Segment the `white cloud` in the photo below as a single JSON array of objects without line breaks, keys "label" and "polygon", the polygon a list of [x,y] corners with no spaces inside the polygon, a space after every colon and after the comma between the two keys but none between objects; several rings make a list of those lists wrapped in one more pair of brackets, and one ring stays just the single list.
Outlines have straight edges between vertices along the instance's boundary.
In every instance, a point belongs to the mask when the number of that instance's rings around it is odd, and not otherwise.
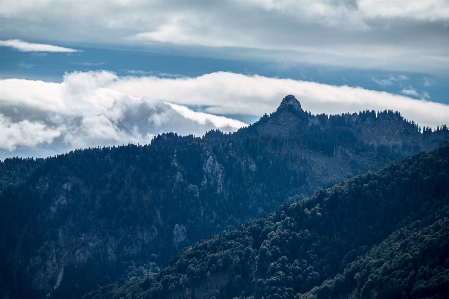
[{"label": "white cloud", "polygon": [[[381,111],[388,109],[399,111],[408,119],[412,119],[422,125],[433,127],[446,122],[449,114],[449,106],[411,98],[405,96],[345,86],[336,86],[296,80],[269,78],[261,76],[248,76],[240,74],[222,72],[218,72],[193,78],[179,78],[175,79],[152,77],[127,77],[121,78],[113,83],[110,88],[135,97],[147,97],[157,101],[167,101],[183,105],[201,106],[204,112],[223,115],[248,114],[258,116],[274,111],[283,97],[288,94],[294,94],[305,109],[317,114],[322,113],[332,114],[363,111],[367,109]],[[423,94],[420,98],[426,99],[428,95]]]},{"label": "white cloud", "polygon": [[388,79],[378,79],[373,77],[372,80],[374,82],[382,86],[388,86],[393,85],[393,84],[392,80]]},{"label": "white cloud", "polygon": [[391,76],[387,79],[384,79],[372,78],[372,81],[382,86],[389,86],[399,82],[406,81],[410,79],[405,75],[399,75],[397,76]]},{"label": "white cloud", "polygon": [[[66,151],[70,149],[92,146],[134,143],[148,143],[154,135],[164,132],[176,132],[181,135],[193,134],[199,136],[203,135],[208,130],[217,128],[227,132],[234,131],[245,124],[236,120],[211,114],[230,115],[241,114],[258,116],[273,112],[286,94],[294,94],[301,103],[303,108],[315,114],[323,113],[332,114],[361,111],[366,109],[380,111],[387,109],[398,111],[407,119],[413,120],[422,126],[434,127],[448,122],[449,106],[423,100],[427,96],[410,89],[403,93],[415,97],[419,95],[420,100],[405,96],[345,86],[337,86],[287,79],[280,79],[221,72],[191,78],[121,77],[106,71],[98,72],[77,72],[64,75],[62,83],[55,83],[18,79],[1,80],[0,109],[0,130],[7,133],[0,135],[0,156],[12,156],[18,151],[26,149],[34,149],[34,153],[39,155]],[[188,109],[186,105],[197,108],[199,112]]]},{"label": "white cloud", "polygon": [[0,101],[0,158],[12,156],[17,152],[25,152],[40,156],[63,152],[77,148],[134,143],[148,144],[156,134],[167,132],[176,132],[181,135],[193,134],[199,136],[212,129],[219,129],[225,132],[235,131],[246,124],[236,120],[194,111],[182,106],[154,100],[144,97],[135,97],[111,88],[120,78],[111,72],[100,71],[98,72],[77,72],[64,75],[62,83],[56,83],[18,79],[8,79],[0,81],[1,90]]},{"label": "white cloud", "polygon": [[15,39],[11,40],[0,40],[0,46],[9,47],[10,47],[22,52],[64,52],[66,53],[79,52],[79,50],[51,45],[45,44],[30,43]]},{"label": "white cloud", "polygon": [[428,93],[426,92],[421,93],[423,94],[418,93],[413,87],[409,86],[408,88],[404,88],[401,92],[403,94],[407,96],[416,97],[414,98],[430,99],[430,97]]},{"label": "white cloud", "polygon": [[40,122],[31,122],[27,120],[23,120],[15,123],[0,113],[0,131],[2,132],[0,135],[0,149],[11,151],[15,150],[19,146],[26,146],[33,147],[43,143],[50,143],[57,137],[62,133],[55,129],[51,128]]},{"label": "white cloud", "polygon": [[420,94],[415,90],[411,88],[409,89],[404,89],[400,92],[403,94],[408,96],[417,97],[419,98],[420,96]]},{"label": "white cloud", "polygon": [[217,116],[205,113],[199,112],[195,112],[187,108],[187,107],[174,104],[169,104],[174,110],[187,119],[192,120],[202,125],[205,125],[209,123],[212,123],[214,127],[221,128],[227,128],[226,131],[233,131],[232,127],[233,128],[238,128],[242,126],[241,122],[236,120],[221,116]]},{"label": "white cloud", "polygon": [[432,82],[433,84],[432,80],[431,80],[427,78],[423,78],[422,84],[426,87],[428,87],[432,86]]}]

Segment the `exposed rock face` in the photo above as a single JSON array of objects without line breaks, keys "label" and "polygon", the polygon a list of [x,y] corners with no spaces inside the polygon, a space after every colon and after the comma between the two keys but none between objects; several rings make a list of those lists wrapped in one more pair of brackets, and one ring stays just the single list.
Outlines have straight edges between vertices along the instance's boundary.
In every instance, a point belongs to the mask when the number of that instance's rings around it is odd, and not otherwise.
[{"label": "exposed rock face", "polygon": [[176,248],[178,248],[179,244],[185,241],[187,241],[187,237],[186,230],[185,226],[183,225],[176,224],[173,230],[173,243],[174,243]]},{"label": "exposed rock face", "polygon": [[204,175],[204,179],[201,184],[205,186],[208,184],[214,186],[216,186],[216,193],[219,194],[223,191],[224,173],[224,171],[223,166],[218,163],[218,161],[214,161],[213,157],[209,155],[209,157],[205,162],[203,167]]}]

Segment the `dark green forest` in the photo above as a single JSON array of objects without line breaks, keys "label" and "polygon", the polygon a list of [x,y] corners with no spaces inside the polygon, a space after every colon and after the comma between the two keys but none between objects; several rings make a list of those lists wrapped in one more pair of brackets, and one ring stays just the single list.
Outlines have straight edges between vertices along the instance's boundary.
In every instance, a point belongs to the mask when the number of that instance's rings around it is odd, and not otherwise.
[{"label": "dark green forest", "polygon": [[387,167],[376,173],[369,173],[355,177],[335,186],[242,226],[235,230],[217,235],[188,247],[179,252],[166,268],[156,274],[133,280],[124,285],[109,285],[83,297],[84,299],[117,298],[341,298],[448,298],[449,291],[449,142],[431,153],[422,153]]},{"label": "dark green forest", "polygon": [[12,188],[16,187],[21,184],[25,183],[26,181],[33,172],[45,163],[45,159],[22,158],[16,157],[14,158],[8,158],[1,162],[0,163],[0,192],[8,188]]},{"label": "dark green forest", "polygon": [[[386,111],[377,113],[373,111],[339,115],[314,115],[301,109],[300,102],[288,95],[273,114],[263,116],[258,122],[233,134],[211,131],[201,137],[181,136],[171,133],[156,136],[150,144],[82,149],[44,159],[10,158],[0,163],[0,298],[77,298],[104,285],[125,283],[142,276],[154,277],[181,249],[221,232],[230,231],[243,224],[312,195],[323,199],[330,192],[322,190],[356,175],[379,169],[418,152],[435,148],[449,139],[449,130],[443,125],[438,130],[422,129],[414,122],[405,120],[398,112]],[[357,244],[345,246],[358,250],[377,243],[365,244],[366,239],[382,242],[390,232],[389,216],[398,212],[384,204],[379,211],[379,224],[372,224]],[[320,231],[315,225],[336,231],[345,223],[340,216],[350,214],[342,208],[339,217],[329,224],[317,220],[324,214],[314,205],[305,207],[312,220],[309,231]],[[334,254],[335,261],[323,270],[308,258],[306,265],[316,267],[320,282],[336,277],[336,261],[345,258],[345,247]],[[311,292],[315,274],[307,284],[310,273],[299,273],[304,281],[293,292]],[[387,180],[366,183],[372,192],[396,179],[393,174]],[[208,270],[215,280],[227,279],[223,271],[217,272],[217,265],[215,270]],[[335,235],[330,234],[322,248],[332,248]],[[365,207],[364,215],[379,206],[373,204]],[[421,192],[411,184],[407,192]],[[223,267],[228,267],[233,262],[222,260]],[[232,290],[225,296],[239,296]],[[184,284],[173,284],[177,291]],[[311,242],[318,237],[310,232]],[[298,248],[295,256],[302,254]],[[355,209],[351,203],[347,209]],[[255,269],[247,269],[249,275]],[[264,264],[256,267],[270,267]]]}]

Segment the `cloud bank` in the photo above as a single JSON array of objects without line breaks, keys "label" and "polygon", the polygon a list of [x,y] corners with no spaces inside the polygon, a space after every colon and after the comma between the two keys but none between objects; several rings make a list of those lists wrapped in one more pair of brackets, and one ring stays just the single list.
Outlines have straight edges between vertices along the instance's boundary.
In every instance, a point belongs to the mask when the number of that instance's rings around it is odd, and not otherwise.
[{"label": "cloud bank", "polygon": [[305,109],[315,114],[322,113],[333,114],[366,110],[382,111],[388,109],[399,111],[407,118],[413,120],[422,126],[434,127],[448,122],[449,106],[420,99],[414,99],[404,96],[345,86],[337,86],[287,79],[280,79],[221,72],[213,73],[193,78],[121,77],[106,71],[93,72],[77,72],[65,75],[62,83],[56,83],[19,79],[0,80],[2,91],[0,101],[0,158],[28,153],[35,156],[43,156],[65,152],[71,149],[132,143],[146,144],[157,134],[164,132],[175,132],[181,135],[193,134],[200,136],[212,128],[231,133],[246,124],[225,116],[242,114],[260,116],[274,111],[286,94],[294,94]]},{"label": "cloud bank", "polygon": [[20,40],[15,39],[13,40],[0,40],[0,46],[9,47],[10,47],[22,52],[59,52],[68,53],[79,52],[79,50],[51,45],[25,42]]},{"label": "cloud bank", "polygon": [[17,79],[1,80],[0,117],[0,159],[17,155],[46,156],[79,148],[137,143],[148,144],[155,135],[165,132],[175,132],[181,135],[193,134],[200,136],[212,129],[219,129],[225,132],[232,132],[247,124],[237,120],[190,110],[186,107],[162,101],[156,101],[146,97],[135,97],[110,88],[119,79],[114,73],[100,72],[74,73],[65,75],[62,83],[53,83],[40,81]]},{"label": "cloud bank", "polygon": [[449,109],[448,105],[427,101],[428,94],[421,96],[416,92],[411,95],[419,99],[415,99],[405,96],[364,89],[359,87],[337,86],[298,80],[270,78],[256,75],[252,76],[225,72],[217,72],[193,78],[188,78],[128,77],[124,77],[113,82],[110,88],[132,96],[139,97],[147,96],[157,101],[167,101],[183,105],[194,105],[208,113],[224,115],[247,114],[258,116],[274,111],[284,96],[292,93],[301,103],[304,108],[315,114],[322,113],[333,114],[362,111],[366,109],[380,111],[387,109],[399,111],[407,118],[413,120],[423,126],[435,127],[448,122]]},{"label": "cloud bank", "polygon": [[[304,0],[216,1],[201,0],[191,1],[148,1],[98,0],[94,1],[22,0],[12,1],[0,0],[2,28],[0,38],[16,37],[25,40],[46,40],[77,44],[101,46],[137,46],[152,47],[163,44],[165,50],[193,47],[195,54],[200,47],[203,54],[227,58],[231,56],[238,59],[264,59],[272,61],[326,65],[446,74],[449,67],[449,38],[449,2],[440,0],[407,0],[389,1],[361,0],[326,0],[308,1]],[[233,48],[235,51],[221,51],[217,48]]]}]

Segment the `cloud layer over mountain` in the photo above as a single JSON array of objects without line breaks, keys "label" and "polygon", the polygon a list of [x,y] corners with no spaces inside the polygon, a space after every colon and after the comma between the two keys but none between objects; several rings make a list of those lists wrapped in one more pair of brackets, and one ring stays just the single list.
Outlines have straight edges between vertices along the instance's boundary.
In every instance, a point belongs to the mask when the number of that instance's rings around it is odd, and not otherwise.
[{"label": "cloud layer over mountain", "polygon": [[324,84],[286,79],[280,79],[221,72],[213,73],[193,78],[119,77],[113,73],[105,71],[98,72],[77,72],[65,75],[62,83],[56,83],[19,79],[8,79],[0,81],[2,88],[0,103],[0,158],[11,156],[29,154],[35,156],[44,156],[84,147],[134,143],[147,143],[158,133],[173,131],[182,135],[192,134],[200,136],[210,129],[219,129],[226,132],[232,132],[246,124],[230,117],[234,115],[252,115],[257,117],[275,110],[284,96],[293,93],[301,102],[303,108],[315,114],[320,113],[330,114],[361,111],[367,109],[380,110],[389,109],[401,112],[406,118],[414,120],[418,125],[435,127],[446,122],[449,114],[449,106],[408,97],[346,86],[333,86]]},{"label": "cloud layer over mountain", "polygon": [[258,116],[273,112],[277,107],[284,96],[288,94],[294,94],[305,109],[315,114],[321,113],[334,114],[367,110],[381,111],[388,109],[401,112],[406,118],[411,119],[423,126],[435,127],[447,122],[447,115],[449,115],[449,106],[427,101],[424,96],[419,100],[404,96],[369,90],[357,87],[337,86],[297,80],[270,78],[257,75],[253,76],[224,72],[217,72],[193,78],[177,78],[173,79],[152,77],[123,77],[113,82],[110,88],[135,97],[142,97],[146,96],[158,101],[167,101],[184,105],[194,105],[208,113],[224,115],[247,114]]},{"label": "cloud layer over mountain", "polygon": [[182,135],[192,134],[201,136],[208,130],[219,129],[225,132],[231,132],[245,125],[245,123],[224,117],[193,111],[186,107],[161,101],[157,101],[144,97],[134,97],[110,88],[119,78],[108,72],[68,73],[61,84],[40,81],[9,79],[1,81],[2,91],[0,103],[0,158],[15,156],[16,151],[19,155],[45,156],[57,153],[62,153],[71,149],[132,143],[148,143],[155,135],[165,132],[175,132]]}]

